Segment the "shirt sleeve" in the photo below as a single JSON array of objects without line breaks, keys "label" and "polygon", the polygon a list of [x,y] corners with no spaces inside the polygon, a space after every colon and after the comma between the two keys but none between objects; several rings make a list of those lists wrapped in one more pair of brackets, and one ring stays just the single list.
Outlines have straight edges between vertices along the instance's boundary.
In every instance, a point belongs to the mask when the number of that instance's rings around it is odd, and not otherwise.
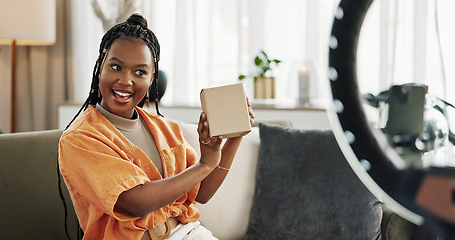
[{"label": "shirt sleeve", "polygon": [[60,148],[59,155],[62,174],[77,193],[99,209],[99,210],[120,220],[131,220],[136,218],[121,212],[114,209],[114,207],[120,194],[125,191],[139,185],[150,181],[145,172],[132,162],[135,162],[128,156],[117,146],[111,142],[100,139],[94,136],[77,133],[72,133],[62,136],[60,143]]}]

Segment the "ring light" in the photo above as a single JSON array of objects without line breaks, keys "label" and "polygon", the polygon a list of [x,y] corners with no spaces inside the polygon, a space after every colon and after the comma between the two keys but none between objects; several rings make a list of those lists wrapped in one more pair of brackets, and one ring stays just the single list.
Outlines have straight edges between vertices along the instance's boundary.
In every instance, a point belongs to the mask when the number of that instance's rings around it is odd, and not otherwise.
[{"label": "ring light", "polygon": [[338,144],[353,170],[364,184],[375,196],[400,215],[413,223],[420,225],[424,223],[431,227],[444,238],[453,237],[455,225],[455,168],[441,168],[419,169],[405,166],[405,162],[389,144],[385,135],[378,129],[374,129],[368,122],[362,106],[362,102],[357,83],[356,64],[357,47],[360,30],[365,16],[373,0],[341,0],[335,13],[329,45],[329,63],[328,76],[331,86],[333,101],[333,108],[328,108],[329,119]]}]

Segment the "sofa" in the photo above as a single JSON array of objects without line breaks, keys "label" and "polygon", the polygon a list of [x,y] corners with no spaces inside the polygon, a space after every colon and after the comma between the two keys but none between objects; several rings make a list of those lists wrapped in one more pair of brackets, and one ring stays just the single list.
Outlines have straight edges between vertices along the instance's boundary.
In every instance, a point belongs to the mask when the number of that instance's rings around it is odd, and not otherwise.
[{"label": "sofa", "polygon": [[[220,239],[404,239],[437,239],[434,234],[424,226],[418,226],[405,220],[377,200],[363,185],[352,171],[341,153],[331,131],[311,130],[300,130],[269,123],[259,123],[243,140],[227,178],[213,198],[206,204],[196,204],[201,212],[200,221]],[[49,130],[43,131],[8,134],[0,134],[0,227],[1,239],[66,239],[65,226],[65,211],[59,195],[57,174],[58,140],[63,130]],[[68,235],[75,240],[78,233],[77,220],[67,191],[62,180],[63,196],[68,209],[67,216]],[[182,131],[189,144],[199,151],[196,124],[180,122]]]}]

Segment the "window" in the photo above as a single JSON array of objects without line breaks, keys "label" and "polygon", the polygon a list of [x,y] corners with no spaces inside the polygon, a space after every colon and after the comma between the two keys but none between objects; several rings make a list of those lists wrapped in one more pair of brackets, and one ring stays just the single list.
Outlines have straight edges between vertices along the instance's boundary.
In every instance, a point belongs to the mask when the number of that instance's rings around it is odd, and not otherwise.
[{"label": "window", "polygon": [[[195,105],[199,103],[199,92],[201,88],[239,82],[237,78],[239,74],[248,74],[252,69],[254,56],[261,50],[266,51],[270,57],[282,60],[281,64],[274,74],[276,78],[276,92],[277,102],[295,102],[297,95],[297,79],[299,67],[305,64],[312,65],[312,94],[314,99],[321,98],[321,79],[325,79],[327,66],[328,52],[328,38],[330,33],[333,13],[337,5],[338,1],[313,1],[291,0],[276,1],[268,0],[218,0],[214,1],[208,0],[191,1],[179,0],[160,0],[151,2],[151,27],[159,37],[162,47],[161,69],[167,73],[169,81],[168,88],[162,101],[166,103]],[[253,93],[252,79],[244,81],[245,89],[251,98]]]},{"label": "window", "polygon": [[[327,101],[328,87],[327,73],[328,61],[328,41],[334,14],[340,0],[315,1],[311,0],[171,0],[153,0],[142,3],[146,10],[142,14],[148,18],[150,27],[157,35],[161,44],[162,54],[159,68],[168,76],[168,87],[162,100],[163,104],[190,105],[199,105],[199,92],[201,88],[238,82],[237,75],[249,73],[252,69],[253,58],[262,48],[273,58],[281,59],[282,63],[274,73],[276,80],[276,102],[281,103],[294,103],[297,97],[297,82],[298,70],[303,64],[310,67],[312,100],[317,103]],[[412,82],[424,83],[430,85],[430,92],[442,98],[446,98],[446,91],[454,88],[455,81],[445,81],[452,78],[455,73],[450,66],[455,65],[454,45],[455,35],[450,25],[455,19],[451,13],[455,6],[455,2],[447,0],[406,1],[374,0],[362,28],[358,49],[358,76],[361,93],[377,93],[388,88],[393,84]],[[76,1],[71,3],[74,16],[73,27],[74,31],[73,48],[75,59],[73,66],[74,84],[73,94],[76,101],[83,101],[87,95],[99,43],[103,32],[101,24],[94,14],[89,1]],[[251,98],[253,93],[252,80],[244,81],[247,93]],[[455,103],[455,96],[447,96],[447,100]]]}]

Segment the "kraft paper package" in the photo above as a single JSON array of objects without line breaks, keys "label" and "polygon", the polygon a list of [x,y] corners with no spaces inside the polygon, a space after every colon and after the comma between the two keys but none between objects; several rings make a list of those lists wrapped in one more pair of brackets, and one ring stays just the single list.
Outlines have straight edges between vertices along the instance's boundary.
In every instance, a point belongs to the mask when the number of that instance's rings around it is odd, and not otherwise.
[{"label": "kraft paper package", "polygon": [[251,130],[248,109],[243,83],[237,83],[239,84],[234,84],[210,88],[202,89],[200,95],[202,111],[206,114],[208,120],[209,128],[210,138],[221,136],[229,138],[247,135]]}]

